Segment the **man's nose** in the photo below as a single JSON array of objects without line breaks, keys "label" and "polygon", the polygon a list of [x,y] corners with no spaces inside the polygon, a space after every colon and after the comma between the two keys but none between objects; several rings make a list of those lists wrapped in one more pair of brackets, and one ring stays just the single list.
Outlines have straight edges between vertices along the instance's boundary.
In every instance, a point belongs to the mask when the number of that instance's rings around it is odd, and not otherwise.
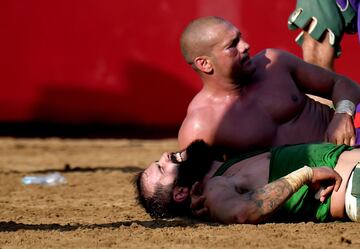
[{"label": "man's nose", "polygon": [[239,48],[240,52],[245,53],[243,52],[247,52],[250,48],[250,45],[246,42],[245,41],[241,41],[239,45]]},{"label": "man's nose", "polygon": [[164,163],[168,161],[169,161],[169,157],[168,159],[169,153],[165,152],[166,153],[163,153],[160,159],[160,162],[164,162]]}]

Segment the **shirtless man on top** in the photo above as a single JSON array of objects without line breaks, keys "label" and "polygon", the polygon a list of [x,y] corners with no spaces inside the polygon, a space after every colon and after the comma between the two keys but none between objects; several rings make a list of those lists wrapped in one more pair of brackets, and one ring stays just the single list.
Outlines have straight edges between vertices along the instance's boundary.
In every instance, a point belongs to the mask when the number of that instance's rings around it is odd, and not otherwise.
[{"label": "shirtless man on top", "polygon": [[[180,148],[184,148],[196,139],[202,139],[226,153],[232,154],[236,152],[246,151],[256,148],[265,148],[285,144],[304,143],[322,141],[327,141],[339,144],[354,145],[355,137],[353,118],[356,104],[360,102],[360,86],[356,83],[347,78],[313,65],[307,63],[293,55],[277,49],[267,49],[250,58],[249,52],[250,46],[243,38],[239,30],[229,22],[221,18],[211,16],[197,19],[190,23],[184,31],[181,37],[181,49],[186,60],[199,75],[203,83],[203,88],[193,99],[189,105],[187,113],[178,134]],[[336,107],[335,111],[329,107],[307,97],[307,93],[331,99]]]}]

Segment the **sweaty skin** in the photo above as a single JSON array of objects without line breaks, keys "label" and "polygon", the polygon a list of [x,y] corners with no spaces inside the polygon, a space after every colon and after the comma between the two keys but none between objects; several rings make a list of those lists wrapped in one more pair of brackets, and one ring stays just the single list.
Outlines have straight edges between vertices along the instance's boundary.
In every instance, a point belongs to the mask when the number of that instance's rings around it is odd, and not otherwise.
[{"label": "sweaty skin", "polygon": [[304,40],[302,46],[303,59],[307,62],[313,64],[317,65],[329,70],[334,71],[335,49],[328,43],[329,37],[329,33],[325,32],[324,38],[320,41],[314,39],[308,34],[307,29],[304,32]]},{"label": "sweaty skin", "polygon": [[[215,163],[211,171],[197,187],[203,189],[202,196],[207,213],[213,220],[219,221],[225,223],[258,223],[268,219],[293,193],[289,184],[283,178],[268,184],[269,164],[269,153],[264,153],[259,155],[235,164],[230,168],[221,176],[211,178],[208,176],[213,174],[220,165]],[[345,151],[340,157],[335,170],[341,177],[337,191],[332,191],[331,196],[331,200],[330,213],[333,218],[342,218],[346,217],[344,207],[345,191],[349,176],[360,154],[360,150]],[[317,168],[313,168],[314,176],[311,184],[325,176],[323,174],[323,169]],[[327,169],[329,172],[333,170]]]},{"label": "sweaty skin", "polygon": [[[347,217],[345,210],[345,194],[350,175],[360,158],[360,148],[342,145],[338,146],[328,143],[289,145],[261,151],[241,155],[224,162],[211,159],[201,166],[201,157],[205,160],[212,151],[199,146],[202,141],[196,141],[182,153],[186,159],[197,163],[202,170],[195,171],[192,163],[188,164],[182,164],[172,158],[177,153],[164,153],[159,160],[152,163],[139,177],[141,189],[138,187],[139,194],[152,201],[148,204],[143,204],[147,211],[158,216],[167,215],[174,216],[187,214],[191,211],[195,216],[210,218],[214,221],[225,223],[252,223],[256,224],[265,221],[328,221],[332,219],[341,219]],[[194,144],[198,150],[199,154],[194,151]],[[197,153],[199,159],[194,159]],[[181,208],[182,214],[178,213]]]},{"label": "sweaty skin", "polygon": [[[230,92],[210,94],[204,89],[197,94],[189,106],[187,115],[179,132],[180,147],[183,148],[196,138],[201,138],[211,144],[234,147],[240,150],[246,150],[256,147],[263,147],[306,142],[324,141],[326,130],[334,114],[332,109],[309,98],[301,91],[295,81],[303,83],[305,87],[311,87],[306,85],[306,81],[310,81],[316,78],[325,85],[333,84],[329,73],[305,63],[291,55],[275,50],[266,50],[256,56],[252,59],[257,69],[253,76],[253,81],[243,89]],[[321,90],[318,85],[312,84],[315,90]],[[346,120],[351,121],[350,117],[343,115]],[[295,70],[297,66],[304,70]]]},{"label": "sweaty skin", "polygon": [[179,131],[178,139],[180,148],[184,148],[195,139],[202,139],[211,145],[217,146],[230,153],[229,147],[237,152],[253,149],[279,145],[309,142],[328,141],[340,144],[353,144],[355,136],[352,117],[346,114],[334,114],[332,109],[309,98],[307,93],[329,98],[335,103],[345,98],[357,104],[360,100],[360,86],[346,78],[324,69],[307,63],[296,57],[283,51],[272,49],[264,50],[250,59],[248,52],[250,47],[242,38],[240,32],[229,23],[213,25],[215,31],[211,41],[211,52],[206,56],[199,56],[194,59],[199,74],[204,84],[202,89],[189,104],[187,114]]}]

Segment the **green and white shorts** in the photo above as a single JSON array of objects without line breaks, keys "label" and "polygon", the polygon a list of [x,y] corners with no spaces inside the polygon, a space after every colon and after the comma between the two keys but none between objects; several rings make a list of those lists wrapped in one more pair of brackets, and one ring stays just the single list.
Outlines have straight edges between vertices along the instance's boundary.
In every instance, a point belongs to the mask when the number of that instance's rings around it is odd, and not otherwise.
[{"label": "green and white shorts", "polygon": [[345,196],[345,207],[346,213],[350,220],[360,222],[360,163],[357,163],[349,179],[349,181],[347,185]]},{"label": "green and white shorts", "polygon": [[[299,28],[303,29],[309,25],[311,21],[313,21],[308,31],[312,38],[319,41],[322,37],[325,31],[329,31],[329,44],[334,47],[336,52],[337,57],[341,54],[341,50],[340,43],[344,33],[356,33],[356,27],[354,31],[354,19],[356,19],[356,13],[349,4],[343,9],[336,4],[336,0],[297,0],[296,10],[291,14],[288,20],[288,25],[289,29],[294,30]],[[303,30],[297,37],[295,41],[301,46],[303,42]]]}]

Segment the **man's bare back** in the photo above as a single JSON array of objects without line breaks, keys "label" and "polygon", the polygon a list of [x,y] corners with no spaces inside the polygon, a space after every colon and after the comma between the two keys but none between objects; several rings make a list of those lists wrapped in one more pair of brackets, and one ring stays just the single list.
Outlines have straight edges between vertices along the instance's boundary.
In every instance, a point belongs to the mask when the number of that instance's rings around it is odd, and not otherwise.
[{"label": "man's bare back", "polygon": [[[214,34],[222,34],[215,37],[209,55],[200,57],[198,71],[204,85],[203,89],[197,94],[189,105],[187,114],[179,132],[179,144],[182,149],[196,139],[201,139],[226,151],[230,148],[240,151],[277,145],[321,141],[334,139],[331,134],[335,133],[340,143],[351,144],[354,134],[351,115],[343,114],[336,114],[337,118],[333,121],[334,111],[327,106],[314,101],[307,97],[305,93],[309,93],[333,99],[335,104],[342,99],[349,99],[357,104],[360,99],[360,88],[353,82],[321,68],[305,63],[297,57],[280,50],[268,49],[256,55],[251,60],[248,55],[249,45],[242,39],[240,34],[234,26],[226,22],[223,24],[214,23]],[[233,48],[226,45],[236,43]],[[195,57],[193,66],[197,65]],[[329,127],[332,120],[334,124]],[[229,66],[231,70],[224,68]]]}]

